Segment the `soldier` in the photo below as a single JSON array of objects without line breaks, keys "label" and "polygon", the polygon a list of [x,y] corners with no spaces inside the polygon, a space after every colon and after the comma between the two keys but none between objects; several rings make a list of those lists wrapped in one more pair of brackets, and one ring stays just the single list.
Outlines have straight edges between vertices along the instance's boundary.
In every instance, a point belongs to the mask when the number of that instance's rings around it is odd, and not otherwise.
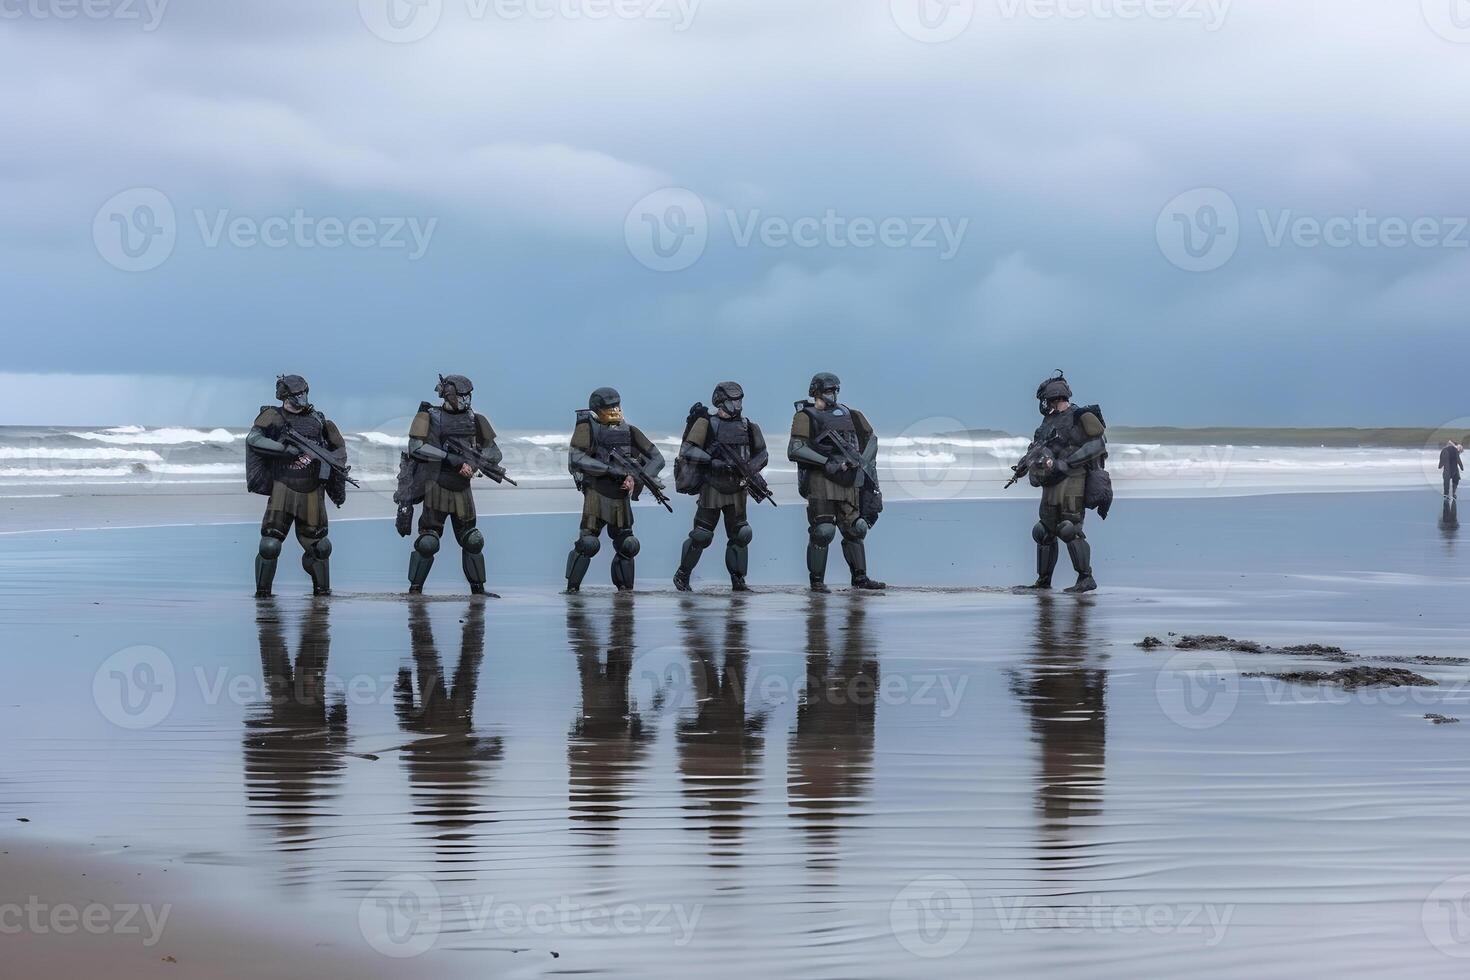
[{"label": "soldier", "polygon": [[593,556],[599,551],[601,530],[606,527],[615,551],[612,563],[612,582],[620,592],[634,590],[635,557],[641,546],[632,531],[633,519],[631,501],[640,485],[633,468],[656,489],[664,485],[656,478],[665,463],[661,453],[642,431],[624,421],[619,392],[606,386],[591,393],[588,410],[578,412],[569,450],[569,469],[584,499],[579,536],[568,556],[566,569],[567,593],[577,593]]},{"label": "soldier", "polygon": [[1104,423],[1098,406],[1076,407],[1071,404],[1072,390],[1060,371],[1040,384],[1036,394],[1043,419],[1034,436],[1032,446],[1045,448],[1039,465],[1033,465],[1030,471],[1032,483],[1043,488],[1038,521],[1032,531],[1037,547],[1037,579],[1032,588],[1050,589],[1058,555],[1057,540],[1066,544],[1078,580],[1064,592],[1081,594],[1098,588],[1092,573],[1090,545],[1082,528],[1086,509],[1087,473],[1103,466],[1107,452]]},{"label": "soldier", "polygon": [[878,448],[876,434],[864,415],[837,402],[841,381],[832,373],[815,374],[809,386],[810,401],[796,402],[787,457],[798,465],[798,490],[806,500],[809,529],[807,560],[811,590],[826,593],[825,574],[829,546],[840,529],[843,555],[850,569],[853,588],[879,591],[887,586],[867,576],[864,541],[874,517],[863,514],[859,503],[864,488],[876,490],[874,465]]},{"label": "soldier", "polygon": [[485,538],[476,526],[477,517],[471,482],[480,464],[498,465],[503,455],[496,442],[496,434],[487,417],[471,410],[473,383],[463,375],[440,376],[435,392],[443,401],[437,408],[424,401],[410,426],[408,456],[417,463],[428,467],[423,492],[423,506],[408,572],[410,594],[420,594],[440,547],[446,517],[452,522],[453,532],[461,549],[463,570],[472,594],[486,595]]},{"label": "soldier", "polygon": [[261,527],[261,538],[255,563],[256,597],[270,597],[281,545],[292,526],[303,550],[302,565],[312,579],[314,595],[330,595],[328,521],[324,498],[329,497],[338,508],[344,502],[347,471],[345,442],[337,426],[311,405],[307,380],[295,374],[279,376],[275,387],[280,406],[263,406],[246,438],[248,490],[270,497]]},{"label": "soldier", "polygon": [[750,473],[759,473],[770,460],[760,426],[743,417],[743,389],[737,382],[727,381],[716,385],[711,400],[716,414],[696,417],[687,431],[678,453],[685,465],[695,466],[702,477],[693,527],[683,546],[680,565],[672,580],[679,591],[691,591],[690,577],[704,550],[712,543],[716,527],[723,515],[727,541],[725,560],[733,591],[747,592],[746,577],[748,569],[748,545],[754,535],[747,520],[749,493],[736,469],[713,448],[716,442],[745,463]]}]

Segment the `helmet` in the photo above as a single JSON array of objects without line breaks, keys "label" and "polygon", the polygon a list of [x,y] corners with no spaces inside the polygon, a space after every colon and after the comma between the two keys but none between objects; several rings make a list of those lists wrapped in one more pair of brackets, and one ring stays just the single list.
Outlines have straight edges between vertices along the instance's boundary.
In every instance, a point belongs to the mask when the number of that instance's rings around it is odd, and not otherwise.
[{"label": "helmet", "polygon": [[588,403],[589,409],[596,413],[600,421],[606,424],[616,425],[622,421],[621,404],[621,397],[618,391],[611,387],[600,387],[591,393]]},{"label": "helmet", "polygon": [[294,411],[303,411],[310,408],[309,395],[309,387],[307,381],[300,375],[291,374],[277,376],[275,396]]},{"label": "helmet", "polygon": [[813,398],[820,396],[826,401],[830,402],[834,401],[840,389],[840,380],[836,375],[829,372],[821,372],[814,375],[809,386],[808,395]]},{"label": "helmet", "polygon": [[435,393],[444,399],[449,408],[454,411],[463,411],[469,409],[471,402],[471,394],[473,390],[473,383],[463,375],[453,374],[446,376],[441,374],[435,389]]},{"label": "helmet", "polygon": [[715,408],[723,411],[732,418],[738,417],[742,414],[744,393],[741,385],[733,381],[724,381],[715,386],[711,400]]},{"label": "helmet", "polygon": [[1072,390],[1059,368],[1054,375],[1046,379],[1038,386],[1036,394],[1039,404],[1039,408],[1042,415],[1050,414],[1050,403],[1059,399],[1071,400]]}]

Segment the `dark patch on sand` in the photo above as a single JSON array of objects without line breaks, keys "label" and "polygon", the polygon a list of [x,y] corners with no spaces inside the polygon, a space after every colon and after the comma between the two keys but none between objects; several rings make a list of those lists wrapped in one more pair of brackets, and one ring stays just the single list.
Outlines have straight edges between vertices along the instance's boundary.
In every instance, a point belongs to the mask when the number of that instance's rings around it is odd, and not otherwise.
[{"label": "dark patch on sand", "polygon": [[1164,645],[1164,641],[1155,636],[1149,635],[1135,645],[1141,648],[1147,650],[1155,649]]},{"label": "dark patch on sand", "polygon": [[1266,677],[1299,684],[1330,684],[1349,690],[1370,687],[1426,686],[1438,686],[1438,682],[1404,668],[1357,666],[1330,672],[1318,671],[1260,672],[1245,673],[1243,677]]},{"label": "dark patch on sand", "polygon": [[1458,723],[1462,720],[1457,717],[1452,717],[1437,713],[1427,713],[1422,717],[1427,720],[1436,725]]},{"label": "dark patch on sand", "polygon": [[[1296,644],[1274,647],[1253,641],[1237,639],[1218,634],[1184,634],[1175,641],[1174,647],[1181,650],[1206,651],[1220,651],[1251,654],[1267,654],[1316,658],[1336,663],[1349,663],[1365,659],[1381,663],[1427,665],[1470,665],[1470,658],[1465,657],[1421,655],[1383,656],[1363,657],[1349,652],[1338,646],[1315,643]],[[1157,637],[1150,635],[1135,645],[1147,651],[1167,645]],[[1178,635],[1171,632],[1170,637]]]}]

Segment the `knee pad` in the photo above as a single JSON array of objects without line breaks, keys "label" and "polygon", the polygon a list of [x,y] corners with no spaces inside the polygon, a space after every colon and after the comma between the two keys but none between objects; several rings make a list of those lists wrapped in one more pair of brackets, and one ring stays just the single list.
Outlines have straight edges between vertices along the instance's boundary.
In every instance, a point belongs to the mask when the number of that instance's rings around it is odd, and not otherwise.
[{"label": "knee pad", "polygon": [[843,535],[845,540],[849,540],[860,541],[864,539],[869,529],[869,525],[863,519],[859,518],[850,525],[843,529]]},{"label": "knee pad", "polygon": [[1032,532],[1033,540],[1038,544],[1048,544],[1053,540],[1053,536],[1044,524],[1038,521],[1033,527]]},{"label": "knee pad", "polygon": [[430,533],[424,533],[417,538],[414,546],[416,551],[421,555],[427,558],[431,558],[437,553],[440,548],[440,540],[438,536]]},{"label": "knee pad", "polygon": [[577,540],[574,545],[575,551],[581,556],[590,558],[594,556],[599,552],[601,544],[599,537],[595,535],[583,534]]},{"label": "knee pad", "polygon": [[741,546],[747,545],[753,540],[753,531],[748,523],[742,523],[731,533],[730,538],[731,543]]},{"label": "knee pad", "polygon": [[282,542],[279,538],[269,535],[263,535],[260,540],[258,553],[262,559],[273,560],[279,557],[282,549]]},{"label": "knee pad", "polygon": [[1060,522],[1057,528],[1057,536],[1063,543],[1070,543],[1081,535],[1081,530],[1080,526],[1070,521],[1065,520]]},{"label": "knee pad", "polygon": [[633,558],[638,554],[641,546],[639,541],[633,534],[629,533],[618,540],[616,543],[617,550],[620,556],[627,558]]},{"label": "knee pad", "polygon": [[812,526],[809,533],[813,543],[819,545],[827,545],[835,538],[837,531],[835,524],[831,523],[820,523]]},{"label": "knee pad", "polygon": [[324,561],[328,559],[332,551],[332,545],[329,539],[325,536],[311,542],[309,549],[314,558]]},{"label": "knee pad", "polygon": [[703,549],[712,542],[714,535],[713,529],[705,527],[699,524],[695,524],[689,534],[689,538],[698,548]]},{"label": "knee pad", "polygon": [[472,528],[463,535],[459,541],[462,549],[469,554],[478,554],[483,550],[485,543],[484,535],[476,528]]}]

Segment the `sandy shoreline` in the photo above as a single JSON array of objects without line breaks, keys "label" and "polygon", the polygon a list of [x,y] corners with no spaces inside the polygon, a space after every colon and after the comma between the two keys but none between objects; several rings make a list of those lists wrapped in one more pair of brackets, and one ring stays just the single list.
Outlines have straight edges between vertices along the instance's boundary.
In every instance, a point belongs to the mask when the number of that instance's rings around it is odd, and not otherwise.
[{"label": "sandy shoreline", "polygon": [[[276,600],[251,598],[248,524],[7,536],[0,558],[0,612],[11,682],[0,702],[0,825],[6,825],[0,902],[174,904],[160,944],[145,948],[135,935],[14,937],[22,975],[219,976],[532,976],[563,972],[676,978],[725,960],[770,977],[1033,976],[1135,977],[1140,956],[1168,971],[1229,978],[1253,971],[1457,976],[1459,946],[1436,922],[1438,890],[1462,872],[1455,843],[1470,805],[1469,724],[1434,724],[1426,715],[1469,718],[1470,628],[1465,627],[1458,529],[1424,493],[1128,500],[1093,536],[1103,590],[1082,599],[1012,589],[1029,567],[1034,500],[901,504],[885,515],[872,537],[874,567],[896,586],[888,595],[810,597],[801,589],[803,512],[784,506],[761,512],[750,597],[730,597],[716,555],[705,558],[695,596],[675,594],[667,578],[686,527],[680,519],[640,510],[640,594],[615,598],[599,561],[581,598],[557,595],[569,517],[551,514],[487,520],[494,601],[469,601],[455,560],[435,568],[426,602],[402,596],[406,544],[376,521],[343,521],[334,529],[337,596],[313,601],[295,562],[283,565]],[[1351,689],[1287,683],[1292,672],[1362,667],[1412,670],[1432,686]],[[960,944],[931,957],[909,903],[969,909]],[[1181,646],[1184,634],[1225,634],[1246,643]],[[401,941],[377,926],[403,912]],[[1297,646],[1340,645],[1341,659]],[[1145,914],[1172,927],[1131,928]]]}]

